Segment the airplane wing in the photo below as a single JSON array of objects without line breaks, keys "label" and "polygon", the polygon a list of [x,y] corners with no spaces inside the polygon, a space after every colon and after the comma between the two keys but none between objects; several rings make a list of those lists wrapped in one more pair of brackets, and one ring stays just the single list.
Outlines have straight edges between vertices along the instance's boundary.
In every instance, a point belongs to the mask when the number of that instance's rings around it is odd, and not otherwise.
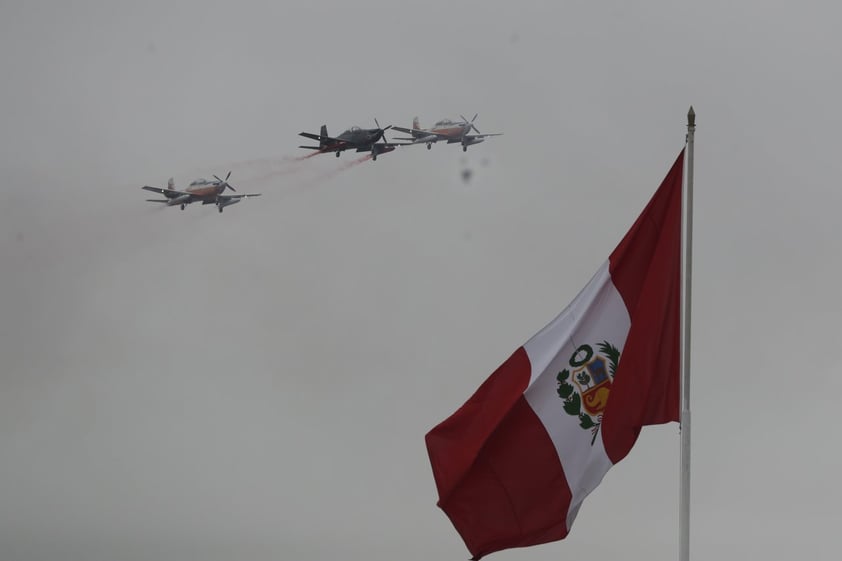
[{"label": "airplane wing", "polygon": [[479,142],[488,137],[499,136],[503,133],[492,133],[490,134],[485,134],[465,135],[462,137],[454,136],[456,137],[447,137],[447,144],[464,143],[470,144],[475,141]]},{"label": "airplane wing", "polygon": [[440,137],[431,134],[423,137],[394,137],[394,140],[404,141],[404,145],[431,143],[437,142],[440,140],[444,140],[444,137]]},{"label": "airplane wing", "polygon": [[[373,151],[379,154],[386,152],[389,152],[400,146],[408,146],[416,144],[415,142],[378,142],[373,144],[356,147],[356,152],[369,152]],[[349,150],[354,150],[353,146],[349,148]]]},{"label": "airplane wing", "polygon": [[216,199],[222,200],[241,199],[255,197],[262,195],[259,193],[255,194],[245,194],[223,195],[218,195]]},{"label": "airplane wing", "polygon": [[190,193],[185,192],[171,189],[154,187],[150,186],[143,186],[142,189],[150,191],[161,194],[165,196],[169,199],[174,198],[185,195],[190,195]]},{"label": "airplane wing", "polygon": [[417,133],[424,133],[426,132],[421,130],[415,129],[396,126],[392,126],[392,129],[401,132],[408,134]]},{"label": "airplane wing", "polygon": [[347,141],[345,140],[327,136],[318,135],[313,133],[302,132],[298,135],[308,138],[322,142],[341,143],[347,143]]},{"label": "airplane wing", "polygon": [[405,138],[401,138],[398,140],[411,140],[416,142],[414,143],[424,143],[432,141],[454,138],[452,135],[447,135],[431,131],[393,126],[392,129],[408,134],[420,135],[419,137]]}]

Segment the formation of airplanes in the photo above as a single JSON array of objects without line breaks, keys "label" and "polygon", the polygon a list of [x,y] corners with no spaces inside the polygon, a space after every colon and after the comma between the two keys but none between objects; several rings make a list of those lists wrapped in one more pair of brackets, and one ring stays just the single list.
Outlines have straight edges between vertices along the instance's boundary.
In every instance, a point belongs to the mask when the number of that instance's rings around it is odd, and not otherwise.
[{"label": "formation of airplanes", "polygon": [[[298,133],[302,136],[318,142],[318,146],[299,146],[299,148],[316,151],[320,153],[334,153],[338,158],[343,151],[370,152],[372,161],[376,161],[378,155],[393,151],[399,146],[426,144],[428,151],[434,143],[461,144],[463,151],[467,151],[468,146],[483,142],[486,138],[501,135],[502,133],[481,134],[474,124],[478,113],[470,121],[460,114],[461,121],[442,119],[429,128],[422,128],[418,117],[414,118],[411,129],[389,125],[382,128],[375,118],[376,128],[351,127],[335,137],[328,134],[327,125],[322,125],[319,134],[304,132]],[[202,205],[215,204],[221,214],[225,207],[241,202],[245,198],[258,197],[260,193],[226,195],[225,190],[237,191],[227,182],[231,174],[230,170],[224,180],[215,175],[213,181],[202,179],[195,180],[184,190],[176,189],[174,181],[171,177],[166,188],[143,186],[142,189],[163,195],[164,199],[147,199],[148,202],[160,203],[169,206],[177,206],[184,210],[188,205],[199,201]],[[385,132],[390,128],[410,136],[397,138],[398,142],[391,142],[386,139]]]}]

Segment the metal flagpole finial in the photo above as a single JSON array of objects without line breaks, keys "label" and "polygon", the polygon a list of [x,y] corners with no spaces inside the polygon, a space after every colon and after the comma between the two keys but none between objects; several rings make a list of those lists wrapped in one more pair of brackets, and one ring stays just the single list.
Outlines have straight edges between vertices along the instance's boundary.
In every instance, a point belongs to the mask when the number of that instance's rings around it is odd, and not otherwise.
[{"label": "metal flagpole finial", "polygon": [[691,104],[687,115],[688,121],[688,128],[691,127],[695,127],[695,112]]}]

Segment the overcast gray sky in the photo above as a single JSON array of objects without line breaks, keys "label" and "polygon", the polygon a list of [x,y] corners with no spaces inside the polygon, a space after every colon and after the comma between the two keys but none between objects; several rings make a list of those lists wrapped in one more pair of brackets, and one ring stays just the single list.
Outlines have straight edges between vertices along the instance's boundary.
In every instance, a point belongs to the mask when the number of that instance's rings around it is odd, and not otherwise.
[{"label": "overcast gray sky", "polygon": [[[468,558],[460,538],[439,509],[422,436],[457,408],[496,367],[571,300],[622,237],[683,147],[687,106],[698,111],[694,278],[692,558],[837,559],[842,455],[835,429],[840,327],[839,176],[841,9],[836,2],[439,2],[354,1],[350,2],[5,1],[0,20],[0,169],[0,558],[16,561],[439,560]],[[632,452],[586,501],[567,541],[493,555],[498,560],[674,560],[677,551],[678,431],[673,425],[647,429]],[[480,131],[506,133],[464,153],[455,146],[413,147],[352,167],[353,153],[294,162],[300,131],[394,124],[476,114]],[[236,188],[264,193],[219,215],[212,208],[154,209],[139,188],[230,171]]]}]

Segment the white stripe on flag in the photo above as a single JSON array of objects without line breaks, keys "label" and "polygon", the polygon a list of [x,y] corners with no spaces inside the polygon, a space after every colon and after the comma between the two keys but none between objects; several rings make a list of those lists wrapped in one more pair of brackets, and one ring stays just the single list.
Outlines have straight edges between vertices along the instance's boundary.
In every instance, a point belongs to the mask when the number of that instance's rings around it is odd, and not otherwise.
[{"label": "white stripe on flag", "polygon": [[606,340],[622,352],[630,325],[630,317],[622,298],[612,283],[607,260],[584,288],[562,313],[524,345],[532,366],[530,384],[525,393],[525,398],[540,419],[554,445],[562,466],[572,497],[567,517],[567,526],[569,530],[583,500],[600,482],[612,464],[605,452],[600,436],[595,441],[591,429],[582,429],[578,417],[567,413],[558,394],[558,373],[565,369],[570,369],[569,361],[579,345],[586,344],[595,347]]}]

